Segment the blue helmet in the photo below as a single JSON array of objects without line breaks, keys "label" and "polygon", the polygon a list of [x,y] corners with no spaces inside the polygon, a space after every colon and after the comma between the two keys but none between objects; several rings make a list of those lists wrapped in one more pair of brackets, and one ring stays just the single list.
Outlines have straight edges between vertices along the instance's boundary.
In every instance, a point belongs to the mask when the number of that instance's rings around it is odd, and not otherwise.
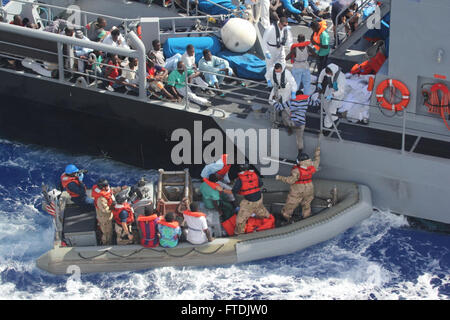
[{"label": "blue helmet", "polygon": [[66,174],[72,174],[78,172],[79,170],[75,165],[71,164],[70,164],[66,166],[65,171]]}]

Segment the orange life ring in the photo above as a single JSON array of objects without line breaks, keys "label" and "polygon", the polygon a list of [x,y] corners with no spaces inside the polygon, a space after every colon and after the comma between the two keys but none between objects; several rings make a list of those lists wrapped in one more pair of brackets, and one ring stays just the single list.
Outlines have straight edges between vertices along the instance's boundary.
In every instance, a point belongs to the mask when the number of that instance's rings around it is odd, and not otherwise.
[{"label": "orange life ring", "polygon": [[[378,101],[382,107],[388,110],[397,111],[401,111],[406,108],[409,103],[410,97],[410,93],[406,85],[401,82],[397,80],[390,79],[386,79],[379,84],[376,91],[376,96]],[[384,97],[384,90],[389,87],[392,90],[399,90],[402,95],[402,99],[399,103],[395,104],[387,101]]]}]

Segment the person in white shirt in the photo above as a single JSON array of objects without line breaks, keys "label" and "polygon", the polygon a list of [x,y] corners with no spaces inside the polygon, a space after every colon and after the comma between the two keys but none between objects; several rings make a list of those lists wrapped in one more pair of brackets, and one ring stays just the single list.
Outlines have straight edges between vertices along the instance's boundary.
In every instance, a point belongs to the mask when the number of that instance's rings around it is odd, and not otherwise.
[{"label": "person in white shirt", "polygon": [[137,76],[138,64],[138,60],[135,58],[130,57],[128,60],[128,63],[124,63],[120,66],[124,67],[121,74],[116,80],[112,87],[116,89],[120,87],[125,86],[127,87],[127,90],[131,90],[137,92],[138,90],[138,80]]},{"label": "person in white shirt", "polygon": [[205,213],[199,212],[197,203],[194,202],[190,204],[190,210],[183,211],[183,215],[185,223],[187,227],[187,241],[193,244],[202,244],[207,242],[211,242],[215,239],[211,235],[207,222]]},{"label": "person in white shirt", "polygon": [[284,17],[280,17],[280,21],[276,22],[266,29],[263,37],[263,41],[262,46],[263,46],[266,60],[266,72],[265,77],[269,87],[273,86],[270,80],[271,75],[271,71],[276,63],[280,63],[285,66],[285,56],[286,58],[285,46],[291,47],[292,43],[293,43],[292,36],[290,29],[288,26],[288,22],[287,18],[283,16]]},{"label": "person in white shirt", "polygon": [[[233,70],[231,69],[227,60],[217,57],[212,55],[211,51],[208,49],[203,49],[203,58],[199,62],[199,70],[205,72],[204,75],[205,79],[209,86],[219,89],[219,85],[224,81],[224,77],[215,75],[216,74],[206,73],[209,72],[223,74],[230,76],[234,76]],[[222,91],[219,95],[223,97],[225,95]]]},{"label": "person in white shirt", "polygon": [[163,53],[160,41],[156,39],[152,41],[152,43],[153,49],[149,51],[147,55],[149,59],[153,61],[155,64],[165,68],[170,72],[170,71],[176,70],[178,61],[180,61],[182,56],[180,53],[177,53],[171,57],[166,60]]},{"label": "person in white shirt", "polygon": [[[188,43],[185,53],[181,56],[181,60],[184,64],[188,73],[188,76],[195,72],[199,71],[195,62],[195,49],[193,45]],[[205,82],[201,76],[199,76],[192,79],[192,83],[195,85],[200,86],[201,90],[206,93],[213,95],[214,93],[210,91],[205,91],[208,87],[208,83]]]},{"label": "person in white shirt", "polygon": [[[94,50],[90,48],[86,48],[78,46],[74,46],[75,57],[80,58],[81,59],[77,60],[78,66],[78,71],[82,73],[84,73],[85,69],[85,63],[88,59],[89,54],[94,51]],[[90,41],[88,37],[84,36],[83,32],[81,30],[77,30],[75,33],[75,37],[82,40]]]},{"label": "person in white shirt", "polygon": [[111,45],[115,47],[120,47],[128,49],[130,49],[130,48],[126,42],[125,38],[122,36],[119,29],[114,27],[110,34],[103,39],[102,43],[105,44]]}]

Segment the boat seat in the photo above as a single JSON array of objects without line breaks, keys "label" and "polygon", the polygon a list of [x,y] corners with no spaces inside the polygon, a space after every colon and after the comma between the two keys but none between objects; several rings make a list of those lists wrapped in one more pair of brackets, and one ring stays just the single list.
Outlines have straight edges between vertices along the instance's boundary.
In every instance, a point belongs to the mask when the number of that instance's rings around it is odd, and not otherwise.
[{"label": "boat seat", "polygon": [[208,209],[204,206],[203,202],[198,202],[200,211],[206,214],[206,219],[212,236],[216,238],[221,237],[225,234],[221,224],[219,213],[216,210],[212,209]]},{"label": "boat seat", "polygon": [[95,210],[87,210],[74,204],[67,204],[64,210],[63,229],[64,238],[69,246],[96,246],[97,244],[96,232],[97,224],[96,214]]}]

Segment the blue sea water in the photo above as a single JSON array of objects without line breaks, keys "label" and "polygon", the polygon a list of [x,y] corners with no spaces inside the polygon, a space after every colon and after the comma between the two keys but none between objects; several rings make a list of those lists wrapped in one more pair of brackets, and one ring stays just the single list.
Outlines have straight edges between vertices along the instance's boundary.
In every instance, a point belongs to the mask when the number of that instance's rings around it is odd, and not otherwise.
[{"label": "blue sea water", "polygon": [[34,261],[52,247],[53,235],[52,217],[41,210],[41,183],[57,182],[66,164],[74,163],[79,167],[89,169],[84,181],[89,187],[101,176],[106,177],[112,185],[133,184],[145,173],[150,179],[156,179],[156,171],[139,169],[109,160],[87,156],[73,156],[52,149],[26,145],[0,140],[0,299],[267,299],[355,299],[360,300],[381,299],[437,299],[448,300],[450,296],[450,235],[420,231],[410,228],[405,218],[385,212],[374,212],[370,218],[331,240],[290,255],[237,265],[213,267],[165,268],[134,272],[82,275],[79,281],[72,276],[54,276],[38,269]]}]

